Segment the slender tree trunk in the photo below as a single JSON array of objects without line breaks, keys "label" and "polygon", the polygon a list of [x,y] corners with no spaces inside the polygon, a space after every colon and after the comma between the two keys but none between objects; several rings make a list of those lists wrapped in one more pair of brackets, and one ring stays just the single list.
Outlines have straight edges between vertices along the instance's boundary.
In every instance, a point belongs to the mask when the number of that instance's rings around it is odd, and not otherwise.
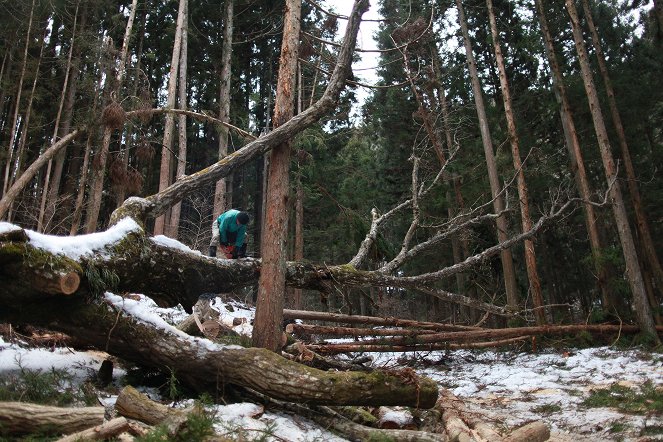
[{"label": "slender tree trunk", "polygon": [[[185,8],[185,18],[184,16],[181,38],[182,39],[179,69],[179,108],[186,110],[187,106],[187,63],[188,41],[188,4]],[[178,154],[176,174],[176,179],[186,174],[187,141],[186,115],[180,114],[178,117]],[[181,208],[181,201],[174,205],[171,211],[171,215],[170,224],[167,230],[166,235],[177,240],[179,227]]]},{"label": "slender tree trunk", "polygon": [[[176,97],[177,77],[180,56],[184,19],[187,0],[180,0],[178,14],[174,44],[172,54],[168,85],[168,92],[166,108],[175,108]],[[172,144],[174,125],[174,115],[169,113],[165,118],[164,132],[162,146],[159,187],[159,193],[171,184],[171,172]],[[156,218],[154,228],[154,235],[160,235],[164,234],[166,230],[165,221],[170,219],[170,210],[164,214]]]},{"label": "slender tree trunk", "polygon": [[[77,87],[77,83],[80,61],[80,47],[76,43],[78,32],[77,26],[79,3],[77,3],[74,15],[74,22],[72,28],[71,45],[67,63],[65,78],[62,94],[64,98],[64,106],[62,119],[62,123],[59,127],[59,138],[67,135],[71,130],[71,125],[73,117],[74,102],[76,97]],[[43,214],[44,218],[48,224],[53,216],[59,203],[60,188],[63,170],[67,152],[66,147],[54,158],[52,173],[52,179],[49,186],[44,186],[44,198],[47,198]],[[87,15],[87,8],[85,4],[81,16],[80,28],[84,28],[86,23]],[[52,164],[49,163],[49,170]]]},{"label": "slender tree trunk", "polygon": [[[287,234],[289,179],[291,140],[287,140],[271,151],[267,196],[265,227],[263,234],[262,267],[259,284],[253,335],[253,342],[255,346],[278,351],[281,345],[281,332],[285,291],[285,278],[287,251]],[[298,59],[301,13],[301,0],[286,0],[285,17],[273,124],[277,128],[294,116],[294,92]]]},{"label": "slender tree trunk", "polygon": [[655,284],[660,294],[663,289],[663,271],[652,239],[647,216],[644,210],[638,186],[638,179],[635,172],[618,107],[604,54],[600,42],[598,33],[594,24],[588,0],[582,0],[586,20],[592,36],[592,41],[596,54],[599,68],[605,87],[612,119],[618,138],[629,192],[635,215],[636,226],[640,247],[654,277]]},{"label": "slender tree trunk", "polygon": [[[224,12],[224,30],[222,50],[220,85],[220,94],[219,101],[220,105],[219,120],[225,121],[229,121],[230,111],[230,92],[232,69],[232,47],[234,20],[234,0],[226,0]],[[214,206],[213,213],[215,218],[230,207],[230,202],[226,201],[227,191],[226,178],[222,178],[216,184],[214,199]],[[228,153],[228,139],[229,133],[227,127],[219,127],[219,140],[218,159],[225,157]],[[229,176],[228,181],[233,179]]]},{"label": "slender tree trunk", "polygon": [[[137,49],[135,55],[136,63],[133,70],[135,72],[131,94],[132,97],[137,97],[139,93],[138,90],[139,84],[141,80],[141,61],[145,37],[145,30],[147,10],[143,8],[139,18],[140,22],[138,33],[138,38]],[[129,122],[127,126],[127,132],[125,138],[127,146],[136,144],[136,131],[133,123]],[[126,198],[126,186],[120,186],[116,195],[116,208],[121,206]],[[130,159],[130,151],[128,148],[122,158],[122,165],[125,171],[128,170]]]},{"label": "slender tree trunk", "polygon": [[544,40],[548,62],[551,68],[553,87],[556,98],[560,106],[560,116],[566,144],[569,152],[570,160],[578,191],[582,199],[585,213],[585,221],[596,273],[597,283],[601,293],[604,311],[611,311],[615,306],[614,294],[607,283],[608,276],[605,266],[601,265],[600,256],[602,252],[602,247],[597,225],[597,220],[593,205],[590,203],[591,197],[591,190],[586,171],[582,152],[573,120],[573,113],[565,88],[562,74],[555,53],[552,36],[548,26],[544,8],[541,0],[535,0]]},{"label": "slender tree trunk", "polygon": [[651,309],[649,304],[633,238],[630,228],[614,162],[597,92],[594,83],[577,11],[573,0],[565,0],[565,4],[570,17],[576,49],[578,55],[584,83],[603,163],[610,196],[612,209],[614,214],[626,265],[626,277],[631,289],[636,316],[642,331],[652,336],[656,342],[660,342],[656,332]]},{"label": "slender tree trunk", "polygon": [[[97,153],[99,157],[98,165],[100,169],[94,174],[90,188],[90,197],[87,211],[86,226],[86,232],[91,233],[96,230],[100,209],[105,175],[105,171],[110,145],[110,141],[112,133],[112,129],[106,125],[104,130],[101,148]],[[128,57],[129,44],[131,37],[135,15],[137,7],[137,0],[133,0],[126,28],[116,76],[115,93],[118,99],[125,73],[126,61]]]},{"label": "slender tree trunk", "polygon": [[[516,127],[511,95],[495,17],[492,0],[486,0],[496,59],[497,63],[509,138],[511,146],[514,168],[517,175],[517,185],[521,215],[522,228],[524,232],[528,231],[533,227],[530,214],[528,190],[520,154],[520,142]],[[524,241],[526,267],[529,281],[529,287],[532,297],[537,325],[546,325],[546,315],[543,307],[544,303],[537,266],[533,240],[529,239]]]},{"label": "slender tree trunk", "polygon": [[[505,209],[505,205],[501,190],[493,146],[480,84],[476,63],[474,58],[467,24],[461,0],[456,0],[459,16],[459,20],[464,39],[464,43],[472,85],[474,98],[478,116],[486,160],[495,213],[500,213]],[[504,277],[508,308],[518,310],[518,296],[515,273],[511,250],[505,249],[500,253]],[[505,242],[508,238],[506,217],[502,215],[496,220],[498,242]]]},{"label": "slender tree trunk", "polygon": [[26,34],[21,72],[19,79],[14,107],[14,112],[10,129],[8,145],[5,158],[6,164],[5,168],[2,195],[4,196],[10,186],[9,184],[12,160],[16,134],[16,129],[20,107],[20,102],[22,93],[23,83],[26,73],[28,51],[31,39],[33,17],[34,13],[35,0],[33,0],[32,3],[28,27]]},{"label": "slender tree trunk", "polygon": [[[53,160],[48,162],[46,174],[42,191],[42,197],[38,219],[37,230],[41,232],[46,230],[45,224],[49,224],[54,213],[59,191],[60,179],[62,171],[62,165],[66,152],[65,148],[56,155],[56,159],[62,156],[62,162],[55,162],[60,167],[53,171]],[[63,85],[59,105],[52,137],[50,144],[55,144],[59,132],[61,136],[64,136],[60,131],[60,123],[65,102],[69,96],[67,93],[69,84],[69,77],[72,69],[72,59],[74,50],[77,27],[78,4],[74,16],[70,50],[68,56]],[[51,184],[51,174],[55,175],[54,179]],[[65,135],[69,132],[70,124],[66,131]]]}]

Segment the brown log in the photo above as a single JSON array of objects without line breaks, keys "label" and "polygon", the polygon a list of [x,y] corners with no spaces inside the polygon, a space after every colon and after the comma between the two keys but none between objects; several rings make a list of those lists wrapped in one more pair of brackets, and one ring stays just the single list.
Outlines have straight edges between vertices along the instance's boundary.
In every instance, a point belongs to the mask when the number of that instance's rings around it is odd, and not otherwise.
[{"label": "brown log", "polygon": [[139,392],[131,386],[126,386],[120,393],[116,401],[115,408],[119,414],[125,417],[135,419],[150,425],[158,425],[165,424],[170,434],[176,434],[185,424],[187,420],[187,415],[194,409],[181,410],[168,407],[151,400],[145,395]]},{"label": "brown log", "polygon": [[47,435],[57,435],[80,431],[101,424],[104,419],[105,409],[101,407],[65,408],[18,402],[0,402],[0,431],[5,434],[15,436],[36,433]]},{"label": "brown log", "polygon": [[393,326],[418,328],[429,330],[447,331],[454,330],[483,330],[477,327],[416,321],[391,317],[386,318],[354,315],[349,315],[321,312],[284,309],[284,319],[317,320],[331,322],[355,324],[389,325]]},{"label": "brown log", "polygon": [[129,422],[123,417],[119,417],[103,423],[103,424],[75,433],[69,435],[65,437],[58,439],[57,442],[72,442],[94,440],[103,440],[112,438],[130,430]]},{"label": "brown log", "polygon": [[640,331],[639,326],[625,325],[595,325],[586,324],[582,325],[543,326],[525,327],[519,327],[504,329],[487,329],[472,331],[438,333],[421,335],[415,338],[410,337],[406,338],[396,337],[362,341],[362,345],[366,346],[377,345],[405,345],[424,344],[446,342],[461,342],[465,343],[493,339],[501,339],[526,336],[527,335],[547,335],[551,336],[569,334],[576,334],[580,332],[587,332],[595,334],[636,333]]},{"label": "brown log", "polygon": [[442,414],[442,420],[450,442],[477,442],[468,426],[463,421],[455,411],[446,408]]},{"label": "brown log", "polygon": [[468,410],[465,406],[464,401],[457,397],[450,391],[446,389],[442,389],[440,393],[440,398],[434,409],[440,412],[443,410],[453,410],[454,413],[482,439],[491,442],[498,442],[502,441],[502,437],[498,431],[491,425],[480,419],[475,413]]},{"label": "brown log", "polygon": [[362,343],[336,344],[310,344],[306,345],[306,349],[323,354],[333,354],[355,352],[401,352],[422,351],[470,349],[497,347],[522,342],[528,340],[529,336],[520,336],[518,337],[494,341],[470,343],[440,343],[405,345],[392,345],[387,342],[366,345]]},{"label": "brown log", "polygon": [[294,334],[301,337],[307,337],[312,335],[329,336],[351,336],[355,337],[364,336],[414,336],[422,334],[427,334],[434,333],[434,330],[409,329],[397,329],[393,328],[387,329],[371,328],[373,329],[344,327],[336,327],[302,324],[288,324],[286,327],[286,333]]},{"label": "brown log", "polygon": [[525,425],[515,430],[503,439],[503,442],[542,442],[547,441],[550,437],[550,428],[541,421],[537,421]]}]

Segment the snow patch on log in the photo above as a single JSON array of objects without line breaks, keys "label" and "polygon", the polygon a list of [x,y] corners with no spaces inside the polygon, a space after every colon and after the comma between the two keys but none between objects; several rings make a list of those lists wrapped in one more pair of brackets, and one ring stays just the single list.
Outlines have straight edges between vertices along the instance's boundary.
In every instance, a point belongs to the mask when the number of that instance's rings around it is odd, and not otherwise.
[{"label": "snow patch on log", "polygon": [[22,230],[20,227],[10,223],[6,222],[0,222],[0,234],[2,234],[8,232]]},{"label": "snow patch on log", "polygon": [[203,255],[200,251],[194,250],[182,243],[176,240],[163,235],[156,235],[158,236],[151,237],[150,240],[158,245],[175,249],[188,253],[199,255]]},{"label": "snow patch on log", "polygon": [[[77,260],[84,256],[90,256],[96,253],[103,252],[106,246],[113,244],[121,240],[129,233],[135,231],[142,231],[141,227],[131,218],[124,218],[115,225],[110,227],[107,231],[75,236],[61,236],[47,235],[29,230],[25,230],[32,246],[45,250],[56,255],[63,255],[73,260]],[[0,222],[0,233],[16,230],[23,230],[19,227],[5,222]]]},{"label": "snow patch on log", "polygon": [[128,298],[121,297],[110,292],[105,292],[105,298],[108,302],[119,310],[123,311],[134,318],[144,323],[149,324],[159,329],[177,336],[182,339],[201,345],[208,351],[217,351],[223,349],[243,349],[238,345],[224,345],[215,343],[205,338],[194,337],[184,332],[169,324],[158,314],[153,311],[143,302]]}]

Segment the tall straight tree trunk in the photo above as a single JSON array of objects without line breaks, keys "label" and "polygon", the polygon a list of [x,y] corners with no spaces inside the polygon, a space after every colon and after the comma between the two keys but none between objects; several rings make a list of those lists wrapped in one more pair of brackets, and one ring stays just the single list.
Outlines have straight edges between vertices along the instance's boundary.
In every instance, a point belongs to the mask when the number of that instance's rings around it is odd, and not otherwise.
[{"label": "tall straight tree trunk", "polygon": [[[498,214],[504,211],[505,205],[501,190],[493,146],[480,84],[476,63],[474,58],[467,24],[461,0],[456,0],[459,16],[459,22],[463,34],[468,66],[470,74],[474,98],[478,116],[486,161],[494,209]],[[514,310],[518,310],[518,297],[514,265],[511,250],[505,249],[500,253],[504,277],[508,307]],[[498,241],[502,242],[508,239],[506,216],[502,214],[496,220]]]},{"label": "tall straight tree trunk", "polygon": [[[188,6],[186,4],[181,37],[182,41],[181,45],[179,69],[179,105],[180,109],[187,110],[187,63],[188,41]],[[186,171],[187,145],[186,115],[178,115],[178,155],[176,173],[176,179],[184,175]],[[181,208],[181,200],[172,207],[170,223],[167,229],[166,235],[177,240],[179,227]]]},{"label": "tall straight tree trunk", "polygon": [[[56,158],[60,158],[62,154],[62,162],[55,162],[60,167],[53,170],[53,161],[48,162],[42,193],[42,197],[38,219],[37,231],[45,231],[45,223],[49,224],[54,213],[57,200],[62,170],[62,166],[67,149],[63,149]],[[57,141],[58,134],[63,135],[60,129],[60,123],[65,103],[68,98],[74,99],[67,94],[69,83],[69,77],[72,70],[72,61],[74,50],[77,27],[78,5],[74,14],[74,22],[72,28],[71,46],[69,51],[61,95],[53,133],[51,141],[51,145]],[[51,174],[57,176],[51,183]]]},{"label": "tall straight tree trunk", "polygon": [[[232,71],[232,47],[234,19],[234,0],[226,0],[224,12],[224,30],[222,50],[219,105],[220,104],[219,120],[228,122],[230,113],[230,91]],[[214,196],[214,209],[213,213],[215,217],[231,207],[230,201],[226,201],[227,192],[226,177],[217,181]],[[219,131],[219,140],[218,159],[225,157],[228,153],[228,139],[229,133],[228,128],[224,126],[220,126]],[[232,182],[232,175],[227,180]]]},{"label": "tall straight tree trunk", "polygon": [[603,51],[600,42],[598,33],[594,24],[588,0],[582,0],[586,20],[592,36],[592,41],[596,54],[599,68],[605,87],[612,119],[618,138],[629,192],[635,214],[636,226],[639,237],[639,243],[655,280],[655,285],[660,293],[663,288],[663,271],[652,239],[647,216],[644,210],[638,186],[638,181],[631,158],[630,151],[626,138],[624,129],[616,101],[614,89],[611,81]]},{"label": "tall straight tree trunk", "polygon": [[648,301],[644,282],[631,232],[614,162],[597,92],[594,83],[577,11],[573,0],[565,0],[565,4],[570,17],[574,40],[579,59],[583,81],[588,99],[609,190],[612,208],[624,256],[626,268],[626,277],[632,292],[634,307],[637,319],[642,331],[650,335],[656,342],[660,343],[655,327],[652,315],[652,311]]},{"label": "tall straight tree trunk", "polygon": [[32,31],[32,25],[34,12],[35,0],[33,0],[31,8],[30,15],[25,41],[21,71],[18,84],[14,107],[14,112],[10,128],[9,139],[5,158],[6,164],[4,175],[3,188],[2,196],[4,196],[10,186],[9,185],[10,174],[15,142],[17,121],[20,108],[20,102],[22,93],[23,83],[26,73],[27,62],[29,45],[31,40],[30,36]]},{"label": "tall straight tree trunk", "polygon": [[[138,41],[135,56],[136,63],[132,70],[135,72],[131,93],[131,97],[137,97],[139,84],[141,80],[140,73],[142,68],[141,61],[145,37],[145,32],[147,9],[143,8],[139,17],[140,23],[138,31]],[[135,145],[136,134],[135,125],[130,121],[127,126],[127,132],[125,136],[126,146]],[[120,207],[126,198],[126,186],[120,186],[117,191],[116,198],[116,207]],[[130,151],[128,148],[123,156],[121,157],[123,170],[128,171],[130,156]]]},{"label": "tall straight tree trunk", "polygon": [[[171,109],[175,107],[176,99],[177,78],[180,56],[182,38],[182,31],[184,24],[185,13],[187,0],[179,0],[179,5],[177,21],[169,75],[167,100],[166,107]],[[174,115],[168,112],[165,117],[164,132],[162,146],[159,187],[159,193],[171,184],[171,165],[174,124]],[[154,231],[154,235],[163,235],[166,229],[165,222],[170,220],[170,209],[165,214],[161,215],[155,219]]]},{"label": "tall straight tree trunk", "polygon": [[[528,190],[520,154],[520,142],[516,127],[512,100],[502,51],[494,11],[492,0],[487,0],[487,7],[496,59],[507,124],[508,134],[511,147],[513,163],[517,178],[517,185],[521,215],[523,233],[532,229],[532,222],[530,214]],[[536,321],[539,326],[547,323],[544,307],[544,303],[537,266],[533,240],[527,239],[524,243],[526,268],[529,282],[529,287],[533,303]]]},{"label": "tall straight tree trunk", "polygon": [[[74,22],[72,27],[71,46],[66,69],[65,80],[63,92],[67,96],[64,100],[64,106],[62,119],[62,123],[59,128],[59,138],[67,135],[71,130],[71,125],[73,117],[74,102],[77,90],[77,83],[80,61],[80,45],[76,44],[79,26],[84,29],[87,17],[87,6],[83,5],[83,10],[81,14],[81,22],[78,27],[78,15],[79,3],[77,3],[74,15]],[[52,178],[49,186],[44,188],[44,195],[47,199],[44,209],[44,217],[49,223],[51,218],[55,213],[59,198],[61,181],[66,157],[67,148],[65,147],[58,153],[54,159],[52,173]],[[70,204],[66,205],[70,208]]]},{"label": "tall straight tree trunk", "polygon": [[605,266],[601,265],[600,257],[602,252],[601,240],[597,226],[597,218],[593,206],[590,202],[591,198],[591,191],[584,163],[583,156],[573,118],[573,112],[566,91],[561,70],[558,63],[554,48],[552,35],[549,29],[542,0],[535,0],[546,50],[546,54],[551,70],[554,93],[560,106],[560,117],[567,147],[569,152],[571,165],[579,194],[582,199],[585,213],[585,222],[589,238],[590,247],[597,277],[597,284],[601,293],[603,310],[607,312],[612,311],[615,306],[614,293],[608,285],[608,276]]},{"label": "tall straight tree trunk", "polygon": [[[94,175],[90,187],[90,194],[86,220],[86,233],[93,233],[96,229],[100,210],[105,174],[105,170],[110,146],[110,142],[113,129],[107,126],[104,129],[101,147],[97,153],[99,169]],[[128,56],[129,47],[137,5],[137,0],[133,0],[126,28],[116,76],[115,93],[117,100],[120,93],[125,72],[126,61]]]},{"label": "tall straight tree trunk", "polygon": [[[285,292],[285,276],[287,252],[287,234],[289,179],[291,141],[289,140],[274,148],[271,152],[267,193],[265,228],[263,233],[262,262],[253,334],[253,345],[275,351],[279,351],[281,344],[281,333]],[[294,95],[298,58],[301,11],[301,0],[286,0],[282,43],[273,124],[277,128],[294,116]]]},{"label": "tall straight tree trunk", "polygon": [[[21,175],[23,166],[22,161],[25,154],[25,147],[27,143],[28,134],[36,87],[39,78],[39,74],[43,56],[45,43],[44,42],[45,32],[41,38],[40,47],[40,51],[35,72],[32,86],[28,102],[21,133],[17,149],[17,152],[13,169],[16,177]],[[7,219],[11,222],[13,215],[11,207],[10,207]],[[10,188],[13,183],[12,177],[14,174],[10,174],[10,182],[8,188]]]}]

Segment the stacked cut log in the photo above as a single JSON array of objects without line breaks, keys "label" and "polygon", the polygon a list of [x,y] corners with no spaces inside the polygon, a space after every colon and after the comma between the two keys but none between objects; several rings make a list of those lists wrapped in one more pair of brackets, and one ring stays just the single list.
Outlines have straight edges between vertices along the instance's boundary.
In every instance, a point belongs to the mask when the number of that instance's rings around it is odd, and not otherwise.
[{"label": "stacked cut log", "polygon": [[[443,350],[463,348],[482,348],[503,346],[527,341],[530,337],[526,335],[509,337],[502,339],[489,339],[479,342],[463,342],[467,339],[457,339],[468,333],[481,332],[486,330],[476,327],[400,319],[336,314],[331,313],[291,310],[284,310],[285,319],[301,319],[350,324],[356,324],[379,326],[380,328],[365,328],[303,324],[293,323],[287,325],[285,332],[310,342],[312,338],[326,336],[359,338],[372,337],[376,339],[343,343],[329,344],[324,342],[306,344],[306,350],[322,354],[332,354],[356,352],[402,352]],[[300,355],[303,349],[298,348]]]}]

